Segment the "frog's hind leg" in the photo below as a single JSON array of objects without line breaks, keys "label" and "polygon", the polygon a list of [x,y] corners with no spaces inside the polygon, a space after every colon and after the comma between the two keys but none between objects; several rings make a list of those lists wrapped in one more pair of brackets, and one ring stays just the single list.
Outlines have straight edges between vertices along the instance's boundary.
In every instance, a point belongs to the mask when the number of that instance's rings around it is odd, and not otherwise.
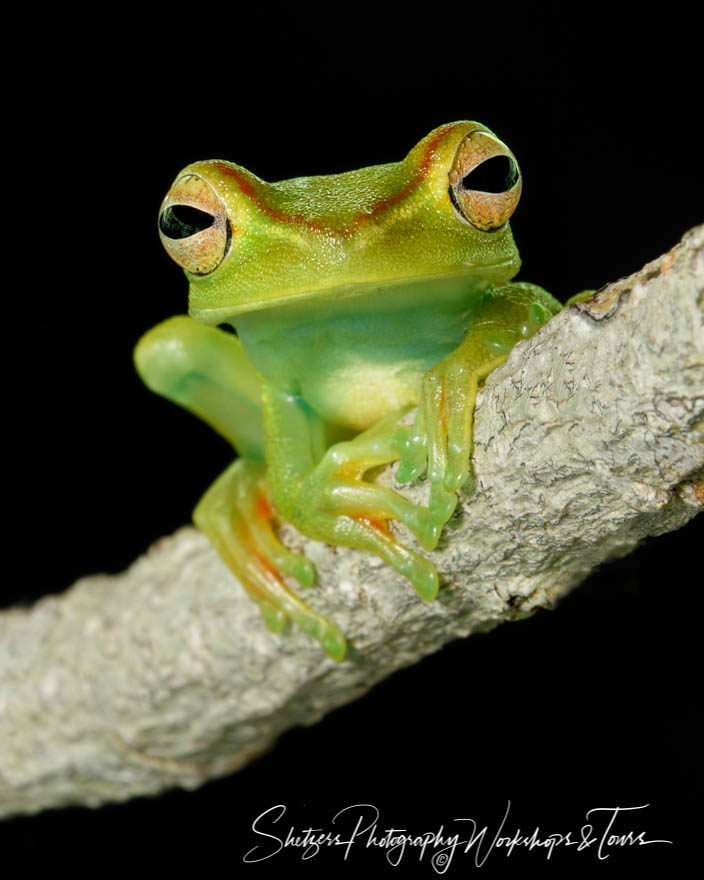
[{"label": "frog's hind leg", "polygon": [[272,527],[275,517],[266,478],[261,403],[261,379],[249,361],[238,338],[221,330],[199,324],[185,316],[177,316],[162,323],[143,336],[135,351],[135,363],[142,378],[152,390],[195,413],[222,434],[242,456],[216,480],[194,510],[194,522],[206,535],[258,606],[269,628],[280,633],[288,617],[320,641],[327,653],[338,661],[345,653],[345,639],[338,629],[303,603],[284,583],[281,575],[289,575],[307,587],[314,581],[314,567],[305,557],[291,552],[280,543]]},{"label": "frog's hind leg", "polygon": [[272,528],[275,514],[270,504],[264,464],[240,459],[224,472],[207,491],[194,511],[194,521],[210,540],[252,598],[258,605],[266,623],[273,632],[281,632],[288,618],[319,641],[326,652],[337,661],[344,656],[346,645],[345,638],[337,627],[301,601],[283,582],[281,575],[287,574],[307,586],[312,585],[315,573],[312,565],[305,557],[291,552],[279,542]]}]

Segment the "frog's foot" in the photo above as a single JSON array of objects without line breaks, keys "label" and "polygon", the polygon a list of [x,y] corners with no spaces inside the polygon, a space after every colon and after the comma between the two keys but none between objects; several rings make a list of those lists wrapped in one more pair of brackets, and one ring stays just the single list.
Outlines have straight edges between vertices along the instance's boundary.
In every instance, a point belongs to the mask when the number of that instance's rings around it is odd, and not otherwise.
[{"label": "frog's foot", "polygon": [[413,481],[427,471],[430,488],[429,510],[432,521],[441,527],[453,514],[457,501],[457,490],[468,480],[472,439],[473,412],[479,380],[505,360],[505,354],[490,358],[478,367],[474,367],[463,359],[459,351],[442,361],[424,376],[421,400],[413,425],[399,431],[398,442],[403,450],[397,476],[399,482]]},{"label": "frog's foot", "polygon": [[421,598],[433,600],[438,592],[438,577],[436,569],[428,560],[397,542],[389,528],[389,520],[394,519],[404,523],[413,533],[424,548],[431,549],[436,545],[441,529],[431,518],[427,509],[414,504],[392,490],[378,486],[363,479],[364,474],[372,468],[391,462],[399,457],[395,439],[395,425],[400,413],[394,413],[350,441],[338,443],[329,448],[320,462],[304,480],[290,511],[285,516],[305,534],[317,540],[364,550],[373,553],[411,581]]},{"label": "frog's foot", "polygon": [[593,289],[586,289],[574,295],[568,299],[565,303],[565,308],[569,306],[574,304],[588,301],[596,291]]},{"label": "frog's foot", "polygon": [[267,625],[274,632],[281,632],[289,618],[320,642],[324,650],[335,660],[341,660],[345,653],[346,641],[339,629],[300,600],[283,582],[281,574],[289,575],[305,586],[311,586],[315,577],[314,567],[305,557],[291,552],[279,542],[272,528],[275,515],[269,500],[264,465],[247,459],[239,459],[219,477],[202,498],[193,514],[195,523],[206,535],[258,606]]}]

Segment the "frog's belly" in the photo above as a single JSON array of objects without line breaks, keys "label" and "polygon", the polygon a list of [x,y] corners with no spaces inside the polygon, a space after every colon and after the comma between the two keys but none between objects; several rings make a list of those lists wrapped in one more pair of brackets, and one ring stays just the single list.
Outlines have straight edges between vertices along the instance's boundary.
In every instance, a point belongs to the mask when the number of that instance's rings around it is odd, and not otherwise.
[{"label": "frog's belly", "polygon": [[370,427],[387,414],[405,406],[418,404],[423,372],[411,368],[390,372],[388,366],[384,368],[371,364],[350,365],[323,376],[317,376],[314,381],[306,382],[305,377],[301,383],[302,396],[313,409],[327,422],[359,431]]},{"label": "frog's belly", "polygon": [[390,412],[418,402],[424,373],[462,344],[478,301],[476,291],[466,279],[450,279],[442,282],[405,284],[373,291],[367,295],[319,300],[314,297],[276,309],[256,310],[238,315],[235,326],[250,360],[266,380],[300,398],[328,423],[359,431],[368,428]]}]

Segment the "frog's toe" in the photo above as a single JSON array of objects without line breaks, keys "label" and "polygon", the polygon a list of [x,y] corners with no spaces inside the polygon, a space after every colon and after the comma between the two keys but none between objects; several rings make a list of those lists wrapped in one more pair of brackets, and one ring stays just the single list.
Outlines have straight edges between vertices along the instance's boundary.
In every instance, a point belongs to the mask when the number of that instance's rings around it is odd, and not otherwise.
[{"label": "frog's toe", "polygon": [[471,412],[465,408],[461,410],[450,414],[448,422],[446,463],[443,483],[446,490],[450,492],[456,492],[467,480],[469,473],[472,442],[471,429]]},{"label": "frog's toe", "polygon": [[311,587],[315,580],[315,567],[306,557],[288,550],[278,539],[272,530],[271,523],[274,514],[264,497],[259,498],[257,514],[248,521],[249,528],[255,552],[277,571],[295,578],[302,586]]},{"label": "frog's toe", "polygon": [[431,601],[435,599],[437,595],[439,587],[439,578],[436,568],[426,560],[420,557],[414,563],[412,571],[407,574],[414,586],[419,596],[426,601]]},{"label": "frog's toe", "polygon": [[436,526],[442,527],[450,518],[454,512],[457,504],[457,496],[456,492],[447,490],[441,482],[431,484],[431,493],[429,505],[430,515],[433,522]]},{"label": "frog's toe", "polygon": [[423,549],[430,551],[435,549],[441,535],[444,522],[438,522],[434,521],[430,510],[428,508],[423,529],[416,532],[416,536]]},{"label": "frog's toe", "polygon": [[322,635],[320,639],[321,645],[326,653],[334,660],[338,662],[343,659],[346,651],[346,639],[335,626]]},{"label": "frog's toe", "polygon": [[427,445],[422,412],[419,408],[413,427],[403,426],[397,430],[394,440],[395,445],[398,450],[399,464],[396,475],[397,482],[401,483],[412,482],[422,476],[427,467]]},{"label": "frog's toe", "polygon": [[422,476],[426,468],[426,463],[423,457],[418,456],[414,459],[407,458],[401,461],[397,470],[396,477],[397,482],[402,483],[408,483],[413,482]]},{"label": "frog's toe", "polygon": [[567,300],[564,307],[572,306],[571,305],[588,301],[592,297],[595,292],[593,289],[588,289],[580,292],[574,295]]},{"label": "frog's toe", "polygon": [[469,475],[469,450],[465,448],[458,450],[454,450],[450,447],[448,454],[447,468],[444,476],[443,485],[444,489],[449,492],[454,493],[465,483]]},{"label": "frog's toe", "polygon": [[378,556],[391,567],[411,581],[419,596],[424,600],[431,601],[436,597],[439,586],[439,580],[436,568],[429,560],[417,554],[395,540],[383,523],[374,522],[362,517],[354,518],[338,517],[335,539],[336,543],[341,543],[373,553]]},{"label": "frog's toe", "polygon": [[263,598],[255,597],[250,590],[250,595],[253,600],[258,606],[263,619],[267,627],[272,633],[279,634],[285,629],[287,622],[287,616],[277,609]]}]

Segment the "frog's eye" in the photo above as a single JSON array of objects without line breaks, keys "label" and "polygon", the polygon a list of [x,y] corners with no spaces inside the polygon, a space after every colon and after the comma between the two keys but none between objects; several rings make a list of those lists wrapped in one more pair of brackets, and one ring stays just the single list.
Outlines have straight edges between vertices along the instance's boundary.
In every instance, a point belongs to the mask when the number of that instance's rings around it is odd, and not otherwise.
[{"label": "frog's eye", "polygon": [[520,171],[514,157],[505,145],[487,132],[473,131],[464,138],[457,151],[449,176],[449,195],[455,209],[462,219],[479,230],[490,232],[501,228],[508,220],[518,204],[522,187]]},{"label": "frog's eye", "polygon": [[162,243],[173,260],[191,274],[206,275],[218,267],[230,249],[232,234],[225,207],[211,186],[202,178],[196,175],[186,175],[175,182],[162,205],[159,217],[159,232]]}]

